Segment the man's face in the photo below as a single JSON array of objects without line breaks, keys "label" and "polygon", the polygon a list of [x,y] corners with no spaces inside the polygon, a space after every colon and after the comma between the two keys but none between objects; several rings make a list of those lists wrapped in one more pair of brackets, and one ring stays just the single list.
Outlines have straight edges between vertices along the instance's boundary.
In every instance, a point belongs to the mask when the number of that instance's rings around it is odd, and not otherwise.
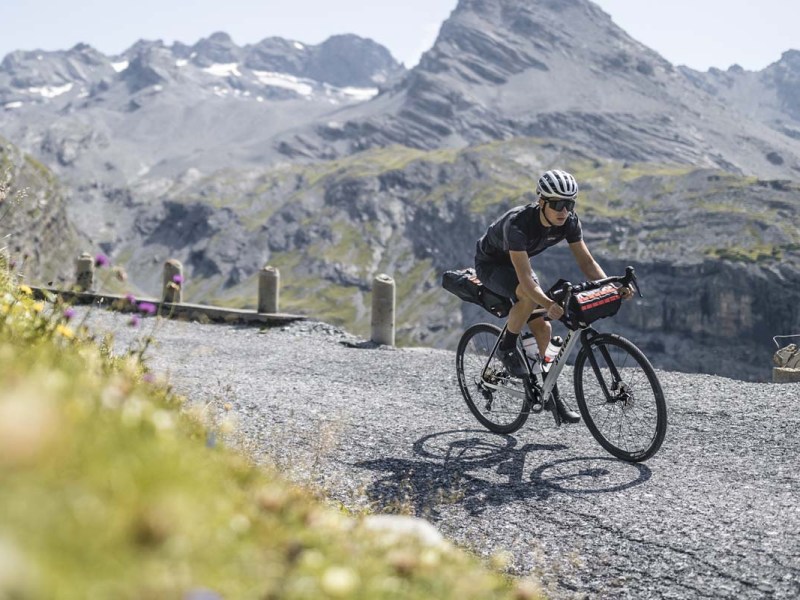
[{"label": "man's face", "polygon": [[[557,226],[563,226],[570,214],[571,210],[569,207],[570,203],[562,200],[561,201],[541,199],[540,204],[545,212],[545,217],[552,223]],[[572,208],[574,208],[574,201],[571,202]],[[560,211],[556,209],[560,207]]]}]

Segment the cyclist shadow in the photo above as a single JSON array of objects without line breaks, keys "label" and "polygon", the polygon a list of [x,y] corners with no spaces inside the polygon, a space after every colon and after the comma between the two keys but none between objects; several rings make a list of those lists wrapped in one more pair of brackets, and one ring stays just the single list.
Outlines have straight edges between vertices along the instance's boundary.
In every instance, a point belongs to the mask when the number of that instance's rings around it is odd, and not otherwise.
[{"label": "cyclist shadow", "polygon": [[[480,430],[451,430],[424,436],[414,443],[413,450],[418,459],[380,459],[356,463],[358,467],[388,474],[366,488],[369,499],[382,508],[400,510],[436,520],[443,505],[461,504],[472,516],[481,514],[486,508],[521,500],[544,501],[557,493],[578,495],[617,492],[645,483],[651,476],[651,470],[644,465],[627,463],[608,457],[577,457],[545,461],[550,452],[568,449],[564,444],[543,444],[527,443],[519,447],[517,439]],[[545,460],[526,475],[526,463],[537,458]]]}]

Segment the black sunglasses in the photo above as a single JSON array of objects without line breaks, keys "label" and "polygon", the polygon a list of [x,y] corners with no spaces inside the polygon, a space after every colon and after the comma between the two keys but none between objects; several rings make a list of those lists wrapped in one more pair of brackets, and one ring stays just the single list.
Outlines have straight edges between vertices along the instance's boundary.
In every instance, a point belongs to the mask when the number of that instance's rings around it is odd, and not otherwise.
[{"label": "black sunglasses", "polygon": [[556,211],[559,212],[565,209],[571,212],[575,209],[576,200],[562,199],[555,200],[545,199],[545,202],[550,205],[551,208]]}]

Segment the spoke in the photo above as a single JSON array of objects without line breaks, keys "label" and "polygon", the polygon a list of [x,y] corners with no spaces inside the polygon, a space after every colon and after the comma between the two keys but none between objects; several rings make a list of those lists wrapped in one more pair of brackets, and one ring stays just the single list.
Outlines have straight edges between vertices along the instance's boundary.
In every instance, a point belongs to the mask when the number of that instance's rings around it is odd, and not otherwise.
[{"label": "spoke", "polygon": [[[620,450],[631,455],[640,454],[648,449],[657,435],[658,416],[656,398],[648,375],[635,356],[624,347],[603,342],[593,347],[593,353],[599,363],[601,377],[615,401],[609,402],[603,392],[603,387],[587,359],[584,363],[582,377],[585,407],[589,410],[591,420],[596,428],[607,441]],[[615,382],[613,371],[619,375],[619,380]],[[613,383],[617,383],[615,391],[610,388]]]}]

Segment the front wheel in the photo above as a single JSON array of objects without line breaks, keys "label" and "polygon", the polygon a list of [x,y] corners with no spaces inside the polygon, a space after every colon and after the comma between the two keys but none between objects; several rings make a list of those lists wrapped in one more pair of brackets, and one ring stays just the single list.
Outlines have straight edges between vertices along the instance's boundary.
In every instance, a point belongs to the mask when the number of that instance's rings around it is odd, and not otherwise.
[{"label": "front wheel", "polygon": [[518,430],[527,420],[530,410],[529,394],[524,381],[509,375],[494,350],[502,329],[490,324],[477,324],[467,329],[459,342],[456,355],[456,365],[459,387],[470,410],[482,425],[496,433],[509,434]]},{"label": "front wheel", "polygon": [[651,364],[641,351],[629,340],[613,334],[599,334],[590,338],[583,346],[576,359],[574,370],[574,388],[579,409],[589,430],[598,442],[615,457],[631,462],[645,461],[656,453],[664,440],[667,424],[666,404],[660,383]]}]

